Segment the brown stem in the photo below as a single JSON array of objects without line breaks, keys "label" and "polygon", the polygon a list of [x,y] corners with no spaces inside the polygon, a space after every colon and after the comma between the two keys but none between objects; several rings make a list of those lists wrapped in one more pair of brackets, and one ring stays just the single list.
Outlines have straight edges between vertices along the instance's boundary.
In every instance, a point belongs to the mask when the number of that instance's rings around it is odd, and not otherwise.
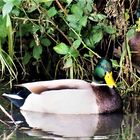
[{"label": "brown stem", "polygon": [[61,3],[60,4],[59,0],[55,0],[60,9],[62,10],[66,17],[67,14],[66,11],[63,7]]}]

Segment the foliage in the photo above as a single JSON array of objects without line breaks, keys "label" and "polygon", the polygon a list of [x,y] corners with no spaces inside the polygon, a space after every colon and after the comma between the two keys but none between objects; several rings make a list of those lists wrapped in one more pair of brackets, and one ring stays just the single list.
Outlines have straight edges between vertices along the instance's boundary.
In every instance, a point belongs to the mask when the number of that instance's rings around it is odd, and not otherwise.
[{"label": "foliage", "polygon": [[[134,85],[139,84],[139,77],[136,76],[132,68],[131,59],[131,52],[128,43],[127,43],[129,39],[134,33],[136,25],[131,27],[130,21],[132,20],[134,25],[136,23],[131,9],[131,2],[125,8],[125,3],[121,3],[121,1],[112,1],[104,2],[106,1],[80,0],[26,0],[2,0],[0,3],[0,9],[1,13],[0,18],[0,33],[1,51],[5,54],[1,60],[2,73],[6,72],[5,69],[6,67],[13,78],[17,76],[16,66],[18,69],[18,79],[37,80],[42,80],[58,78],[79,78],[87,80],[92,79],[92,72],[96,63],[98,58],[103,57],[111,58],[113,63],[114,68],[117,72],[118,78],[117,77],[118,86],[126,88],[130,91],[134,89],[133,84],[129,84],[133,81]],[[132,80],[129,80],[131,76]]]}]

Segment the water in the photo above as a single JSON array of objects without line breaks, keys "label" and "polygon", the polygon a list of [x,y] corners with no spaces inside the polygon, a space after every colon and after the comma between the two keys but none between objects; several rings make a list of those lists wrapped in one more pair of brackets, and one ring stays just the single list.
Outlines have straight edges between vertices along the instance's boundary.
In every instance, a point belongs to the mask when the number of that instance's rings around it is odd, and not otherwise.
[{"label": "water", "polygon": [[35,140],[39,139],[39,140],[43,139],[52,140],[66,140],[64,139],[73,140],[85,140],[96,139],[105,140],[103,139],[112,140],[139,140],[140,138],[140,114],[135,113],[131,114],[119,114],[97,115],[60,115],[50,114],[31,112],[26,111],[23,111],[19,112],[14,112],[13,114],[13,118],[14,118],[16,122],[22,121],[18,127],[17,129],[14,124],[7,118],[2,117],[6,124],[0,123],[0,139],[6,140],[9,139],[13,140],[17,139],[28,140]]},{"label": "water", "polygon": [[[117,113],[105,115],[63,115],[49,114],[32,112],[15,110],[10,113],[13,117],[15,121],[19,124],[17,128],[14,123],[0,110],[0,139],[5,140],[40,140],[45,140],[43,139],[52,140],[95,140],[93,139],[100,140],[139,140],[140,138],[140,118],[139,109],[139,103],[137,103],[135,98],[134,103],[132,100],[126,103],[131,103],[128,108],[124,109],[125,113],[121,114]],[[11,110],[11,107],[8,102],[1,98],[1,102],[3,102],[2,104],[6,110]],[[127,110],[131,110],[130,112]],[[129,113],[132,112],[134,113]]]}]

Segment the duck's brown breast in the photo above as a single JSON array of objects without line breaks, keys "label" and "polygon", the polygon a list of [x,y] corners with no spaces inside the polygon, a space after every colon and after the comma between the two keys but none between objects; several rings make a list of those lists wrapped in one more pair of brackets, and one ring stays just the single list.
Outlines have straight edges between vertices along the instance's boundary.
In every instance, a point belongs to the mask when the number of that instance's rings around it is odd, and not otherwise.
[{"label": "duck's brown breast", "polygon": [[99,107],[99,113],[108,113],[122,111],[122,101],[120,96],[115,89],[112,89],[107,86],[100,86],[96,87],[93,87],[93,89],[96,95],[97,104]]}]

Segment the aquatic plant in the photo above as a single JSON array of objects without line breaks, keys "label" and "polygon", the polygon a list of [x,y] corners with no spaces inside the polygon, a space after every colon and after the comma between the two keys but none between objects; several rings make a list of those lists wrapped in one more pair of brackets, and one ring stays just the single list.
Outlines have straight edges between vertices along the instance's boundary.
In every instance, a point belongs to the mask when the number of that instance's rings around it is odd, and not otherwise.
[{"label": "aquatic plant", "polygon": [[72,1],[64,0],[13,0],[11,1],[5,0],[0,1],[0,9],[1,13],[0,18],[0,30],[1,54],[2,60],[0,58],[2,74],[7,74],[7,69],[13,80],[17,77],[18,81],[23,80],[29,81],[63,78],[78,78],[88,80],[92,80],[92,73],[99,57],[107,57],[112,60],[118,87],[123,96],[131,94],[131,91],[139,91],[139,77],[136,71],[132,66],[130,45],[128,45],[128,41],[135,31],[137,23],[133,9],[137,10],[137,3],[134,3],[130,0],[129,2],[120,0],[116,1],[111,0],[106,2],[102,0],[100,2],[96,0],[76,0]]}]

